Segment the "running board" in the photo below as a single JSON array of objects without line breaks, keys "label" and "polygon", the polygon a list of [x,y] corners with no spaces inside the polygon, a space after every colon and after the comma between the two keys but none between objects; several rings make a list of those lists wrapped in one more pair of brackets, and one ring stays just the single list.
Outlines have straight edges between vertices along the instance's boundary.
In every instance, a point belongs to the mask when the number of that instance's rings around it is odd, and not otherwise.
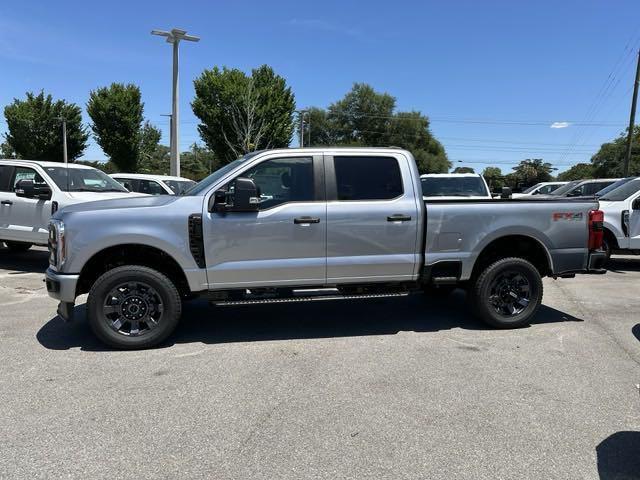
[{"label": "running board", "polygon": [[378,298],[401,297],[405,297],[409,295],[408,291],[400,292],[378,293],[361,294],[329,295],[304,296],[285,298],[272,298],[258,299],[234,300],[212,301],[212,303],[218,306],[231,306],[246,305],[267,304],[290,303],[297,303],[313,301],[336,300],[371,299]]}]

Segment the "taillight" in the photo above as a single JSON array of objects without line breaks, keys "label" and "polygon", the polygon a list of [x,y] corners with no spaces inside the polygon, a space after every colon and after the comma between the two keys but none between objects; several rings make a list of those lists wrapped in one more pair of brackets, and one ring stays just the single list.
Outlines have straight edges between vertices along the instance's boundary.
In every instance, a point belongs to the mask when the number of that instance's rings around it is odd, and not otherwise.
[{"label": "taillight", "polygon": [[604,213],[599,210],[591,210],[589,214],[588,231],[589,229],[588,246],[589,250],[601,250],[603,243],[603,236],[604,232],[603,229]]}]

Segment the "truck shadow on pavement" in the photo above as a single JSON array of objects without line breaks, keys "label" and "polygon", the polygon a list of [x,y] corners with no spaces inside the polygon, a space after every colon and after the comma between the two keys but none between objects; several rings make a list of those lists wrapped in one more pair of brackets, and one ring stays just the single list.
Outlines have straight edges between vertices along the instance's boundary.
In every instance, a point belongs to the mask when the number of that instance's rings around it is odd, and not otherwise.
[{"label": "truck shadow on pavement", "polygon": [[0,270],[9,270],[9,274],[30,273],[44,273],[48,266],[48,251],[45,249],[31,249],[25,252],[17,253],[9,251],[0,241]]},{"label": "truck shadow on pavement", "polygon": [[601,480],[625,479],[627,480],[640,479],[640,432],[628,431],[621,431],[610,436],[603,441],[596,447],[598,471]]},{"label": "truck shadow on pavement", "polygon": [[[486,330],[491,329],[472,315],[464,300],[464,292],[457,291],[445,299],[432,299],[419,294],[404,298],[396,298],[350,301],[324,301],[308,303],[210,307],[206,301],[198,300],[186,303],[183,312],[182,320],[176,331],[160,348],[175,344],[200,342],[207,344],[223,343],[364,336],[373,335],[394,335],[404,330],[425,333],[458,328],[469,330]],[[109,350],[94,337],[86,321],[85,304],[75,307],[75,321],[67,325],[57,316],[48,321],[37,333],[37,339],[46,349],[63,350],[79,347],[84,350],[93,351]],[[582,320],[547,306],[542,306],[531,324],[539,324]]]},{"label": "truck shadow on pavement", "polygon": [[632,332],[635,337],[639,342],[640,340],[640,323],[638,323],[632,328]]}]

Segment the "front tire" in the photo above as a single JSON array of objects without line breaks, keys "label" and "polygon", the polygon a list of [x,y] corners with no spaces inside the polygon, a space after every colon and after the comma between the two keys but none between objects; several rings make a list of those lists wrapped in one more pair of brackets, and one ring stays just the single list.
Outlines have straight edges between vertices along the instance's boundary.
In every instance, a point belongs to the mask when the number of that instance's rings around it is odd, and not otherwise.
[{"label": "front tire", "polygon": [[153,347],[165,340],[176,328],[181,315],[182,304],[179,292],[171,280],[163,274],[150,268],[141,266],[121,266],[106,272],[96,280],[89,293],[87,303],[87,314],[90,326],[97,337],[106,345],[120,349],[141,349]]},{"label": "front tire", "polygon": [[13,253],[22,253],[27,251],[31,248],[33,244],[29,243],[18,242],[10,241],[6,241],[4,242],[8,250]]},{"label": "front tire", "polygon": [[473,285],[471,299],[476,314],[486,323],[497,328],[516,328],[526,325],[535,314],[541,305],[543,290],[542,280],[539,272],[529,261],[516,257],[501,259],[487,266],[479,275]]}]

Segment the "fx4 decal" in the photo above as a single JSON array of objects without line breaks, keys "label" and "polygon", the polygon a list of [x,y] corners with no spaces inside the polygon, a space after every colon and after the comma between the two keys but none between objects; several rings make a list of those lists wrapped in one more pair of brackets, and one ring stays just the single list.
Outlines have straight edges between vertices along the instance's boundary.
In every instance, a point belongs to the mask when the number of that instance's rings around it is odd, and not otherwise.
[{"label": "fx4 decal", "polygon": [[583,213],[565,212],[556,212],[552,214],[553,221],[558,221],[562,220],[567,221],[581,221],[583,218]]}]

